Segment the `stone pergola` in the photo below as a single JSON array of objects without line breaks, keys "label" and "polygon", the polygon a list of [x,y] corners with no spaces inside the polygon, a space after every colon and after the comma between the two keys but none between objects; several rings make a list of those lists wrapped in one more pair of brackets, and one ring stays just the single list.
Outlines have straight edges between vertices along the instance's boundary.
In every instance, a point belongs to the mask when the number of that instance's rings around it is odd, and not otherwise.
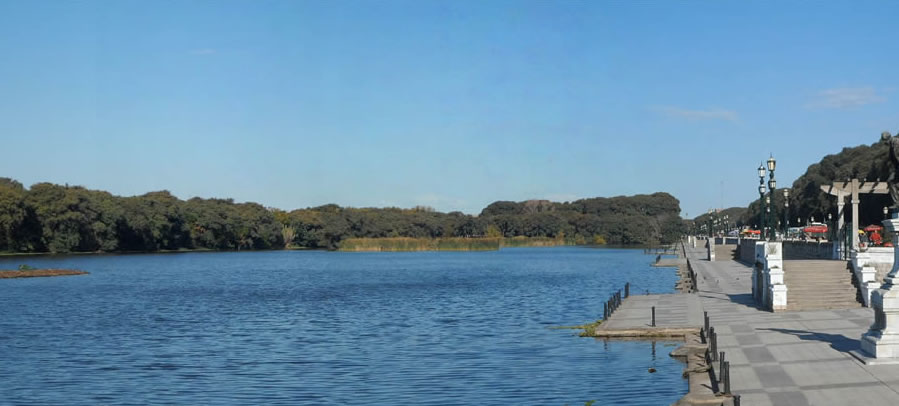
[{"label": "stone pergola", "polygon": [[888,183],[878,180],[874,182],[860,181],[856,178],[845,182],[836,182],[830,185],[824,185],[820,186],[822,191],[836,197],[838,210],[837,216],[838,224],[837,230],[844,230],[844,198],[850,195],[852,207],[852,237],[851,250],[858,251],[859,245],[859,239],[857,231],[859,226],[858,221],[858,214],[859,194],[889,194],[889,187]]}]

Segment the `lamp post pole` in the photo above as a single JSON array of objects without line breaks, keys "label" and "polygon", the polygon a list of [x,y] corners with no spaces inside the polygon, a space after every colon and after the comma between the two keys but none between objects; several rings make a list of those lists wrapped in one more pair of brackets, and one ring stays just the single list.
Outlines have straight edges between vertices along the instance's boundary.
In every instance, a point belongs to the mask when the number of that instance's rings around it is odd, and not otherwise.
[{"label": "lamp post pole", "polygon": [[764,197],[766,192],[764,183],[765,173],[765,168],[761,163],[758,168],[759,184],[758,189],[760,197],[760,219],[759,223],[760,233],[760,239],[765,239],[765,223],[766,225],[765,216],[765,204]]},{"label": "lamp post pole", "polygon": [[783,230],[785,239],[788,234],[789,230],[789,189],[785,188],[783,189],[784,203],[784,230]]},{"label": "lamp post pole", "polygon": [[[776,187],[775,173],[776,165],[776,160],[771,155],[767,161],[767,167],[769,175],[768,187],[771,198],[773,200]],[[769,222],[770,220],[771,229],[769,233],[769,241],[775,241],[776,239],[775,225],[776,223],[774,216],[770,216]],[[769,209],[773,206],[769,204],[768,207]]]},{"label": "lamp post pole", "polygon": [[828,213],[827,217],[828,235],[828,240],[832,242],[833,241],[835,240],[832,225],[832,214]]}]

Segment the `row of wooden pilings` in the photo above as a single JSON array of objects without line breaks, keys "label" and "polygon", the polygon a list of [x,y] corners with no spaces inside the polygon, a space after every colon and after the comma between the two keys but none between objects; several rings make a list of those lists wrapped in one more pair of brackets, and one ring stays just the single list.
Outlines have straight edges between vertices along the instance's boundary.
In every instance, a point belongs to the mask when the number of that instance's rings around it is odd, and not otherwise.
[{"label": "row of wooden pilings", "polygon": [[619,290],[611,295],[611,297],[604,304],[603,320],[608,320],[615,311],[621,306],[623,299],[629,297],[629,289],[630,285],[628,281],[624,287],[623,296],[622,294],[622,290]]},{"label": "row of wooden pilings", "polygon": [[[708,313],[703,311],[704,324],[700,332],[700,338],[703,344],[708,344],[705,354],[706,362],[709,367],[711,381],[715,392],[724,394],[726,396],[733,396],[733,406],[740,406],[740,395],[733,395],[731,392],[730,369],[730,363],[725,358],[725,351],[718,352],[717,338],[717,334],[714,329],[710,324]],[[716,362],[718,364],[716,369],[715,367]]]}]

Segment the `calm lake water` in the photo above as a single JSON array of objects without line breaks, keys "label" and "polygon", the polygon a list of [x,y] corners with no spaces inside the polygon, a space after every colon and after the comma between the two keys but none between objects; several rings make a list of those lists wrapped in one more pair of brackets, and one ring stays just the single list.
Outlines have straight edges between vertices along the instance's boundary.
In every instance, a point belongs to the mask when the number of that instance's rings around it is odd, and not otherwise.
[{"label": "calm lake water", "polygon": [[688,389],[680,374],[684,365],[668,356],[675,343],[636,341],[604,341],[577,337],[574,330],[556,330],[550,326],[583,324],[601,317],[603,300],[630,280],[633,294],[671,292],[676,279],[674,269],[649,267],[654,258],[637,250],[560,247],[503,249],[497,252],[350,253],[289,251],[285,252],[208,253],[0,258],[0,269],[13,269],[24,262],[37,267],[75,268],[92,272],[86,276],[0,280],[0,404],[309,404],[478,405],[492,404],[579,405],[594,398],[598,404],[671,404]]}]

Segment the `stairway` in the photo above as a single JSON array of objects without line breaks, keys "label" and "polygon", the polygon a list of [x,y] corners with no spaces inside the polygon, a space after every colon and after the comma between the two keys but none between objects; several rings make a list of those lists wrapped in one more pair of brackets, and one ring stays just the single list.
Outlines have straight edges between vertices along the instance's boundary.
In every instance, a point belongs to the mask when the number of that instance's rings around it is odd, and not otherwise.
[{"label": "stairway", "polygon": [[784,281],[787,287],[787,311],[856,308],[861,306],[857,299],[857,289],[852,282],[852,274],[846,261],[832,260],[785,260],[784,265]]}]

